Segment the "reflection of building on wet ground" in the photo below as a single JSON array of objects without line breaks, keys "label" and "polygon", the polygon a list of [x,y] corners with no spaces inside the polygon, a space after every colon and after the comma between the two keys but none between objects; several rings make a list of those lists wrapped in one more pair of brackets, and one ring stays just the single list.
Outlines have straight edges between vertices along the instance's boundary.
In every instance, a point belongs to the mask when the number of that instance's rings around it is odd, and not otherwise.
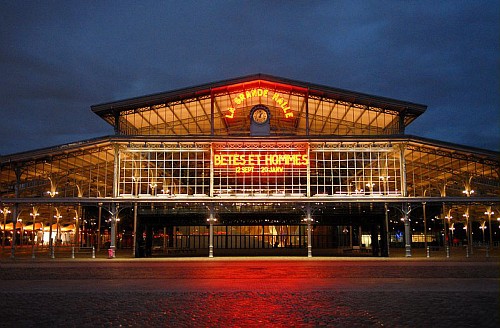
[{"label": "reflection of building on wet ground", "polygon": [[259,250],[268,254],[335,254],[354,252],[385,256],[391,247],[403,247],[408,257],[413,247],[444,247],[452,243],[484,247],[498,245],[500,234],[498,222],[500,186],[498,153],[404,134],[405,127],[425,112],[427,106],[260,74],[205,85],[92,106],[92,111],[114,127],[115,135],[0,157],[0,193],[3,245],[17,244],[94,246],[100,248],[128,248],[138,256],[178,254],[255,254]]}]

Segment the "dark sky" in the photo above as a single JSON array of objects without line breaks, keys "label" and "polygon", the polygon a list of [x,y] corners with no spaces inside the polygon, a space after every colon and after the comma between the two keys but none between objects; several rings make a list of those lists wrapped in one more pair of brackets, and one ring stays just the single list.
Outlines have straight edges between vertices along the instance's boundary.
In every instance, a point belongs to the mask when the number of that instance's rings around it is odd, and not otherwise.
[{"label": "dark sky", "polygon": [[493,150],[500,150],[500,97],[499,74],[500,6],[498,0],[486,1],[469,0],[391,1],[255,1],[13,1],[0,1],[0,151],[3,155],[112,134],[112,128],[89,110],[91,105],[258,73],[261,73],[428,105],[428,111],[407,128],[407,133],[429,138]]}]

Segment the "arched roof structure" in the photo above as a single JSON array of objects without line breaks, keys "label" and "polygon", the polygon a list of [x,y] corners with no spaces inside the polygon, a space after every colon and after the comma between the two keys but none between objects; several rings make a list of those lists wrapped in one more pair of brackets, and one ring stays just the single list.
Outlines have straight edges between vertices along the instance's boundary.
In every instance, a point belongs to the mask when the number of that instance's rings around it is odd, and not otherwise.
[{"label": "arched roof structure", "polygon": [[248,117],[250,110],[255,104],[262,103],[271,109],[271,129],[274,135],[333,135],[337,136],[350,135],[382,135],[403,133],[405,127],[425,111],[426,106],[387,98],[373,96],[319,85],[290,80],[262,74],[259,74],[141,97],[92,106],[92,111],[114,126],[119,134],[138,135],[248,135]]}]

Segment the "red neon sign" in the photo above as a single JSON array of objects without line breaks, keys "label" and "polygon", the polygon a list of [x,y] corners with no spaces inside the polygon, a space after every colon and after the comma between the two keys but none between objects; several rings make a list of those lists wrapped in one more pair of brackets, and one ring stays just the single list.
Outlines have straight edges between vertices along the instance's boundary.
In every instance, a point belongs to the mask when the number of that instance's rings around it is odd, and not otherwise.
[{"label": "red neon sign", "polygon": [[[245,100],[257,97],[260,98],[269,98],[271,95],[271,100],[274,101],[277,106],[281,108],[285,118],[291,118],[295,115],[291,110],[287,100],[278,92],[274,92],[264,88],[253,88],[245,91],[238,94],[233,98],[233,102],[237,105],[241,105]],[[228,110],[229,113],[225,115],[226,118],[233,119],[237,108],[233,107],[229,107]]]},{"label": "red neon sign", "polygon": [[306,167],[309,163],[309,155],[300,152],[294,153],[270,154],[235,153],[218,152],[213,155],[213,164],[214,168],[234,168],[235,173],[241,173],[245,174],[250,173],[284,173],[286,167]]}]

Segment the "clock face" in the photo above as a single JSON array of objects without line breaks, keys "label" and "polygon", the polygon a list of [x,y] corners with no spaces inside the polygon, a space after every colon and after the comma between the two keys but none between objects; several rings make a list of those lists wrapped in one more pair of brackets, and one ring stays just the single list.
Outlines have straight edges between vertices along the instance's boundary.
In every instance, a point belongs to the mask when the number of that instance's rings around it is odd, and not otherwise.
[{"label": "clock face", "polygon": [[258,108],[253,111],[252,118],[255,123],[261,124],[265,123],[268,119],[268,113],[265,109],[261,108]]}]

